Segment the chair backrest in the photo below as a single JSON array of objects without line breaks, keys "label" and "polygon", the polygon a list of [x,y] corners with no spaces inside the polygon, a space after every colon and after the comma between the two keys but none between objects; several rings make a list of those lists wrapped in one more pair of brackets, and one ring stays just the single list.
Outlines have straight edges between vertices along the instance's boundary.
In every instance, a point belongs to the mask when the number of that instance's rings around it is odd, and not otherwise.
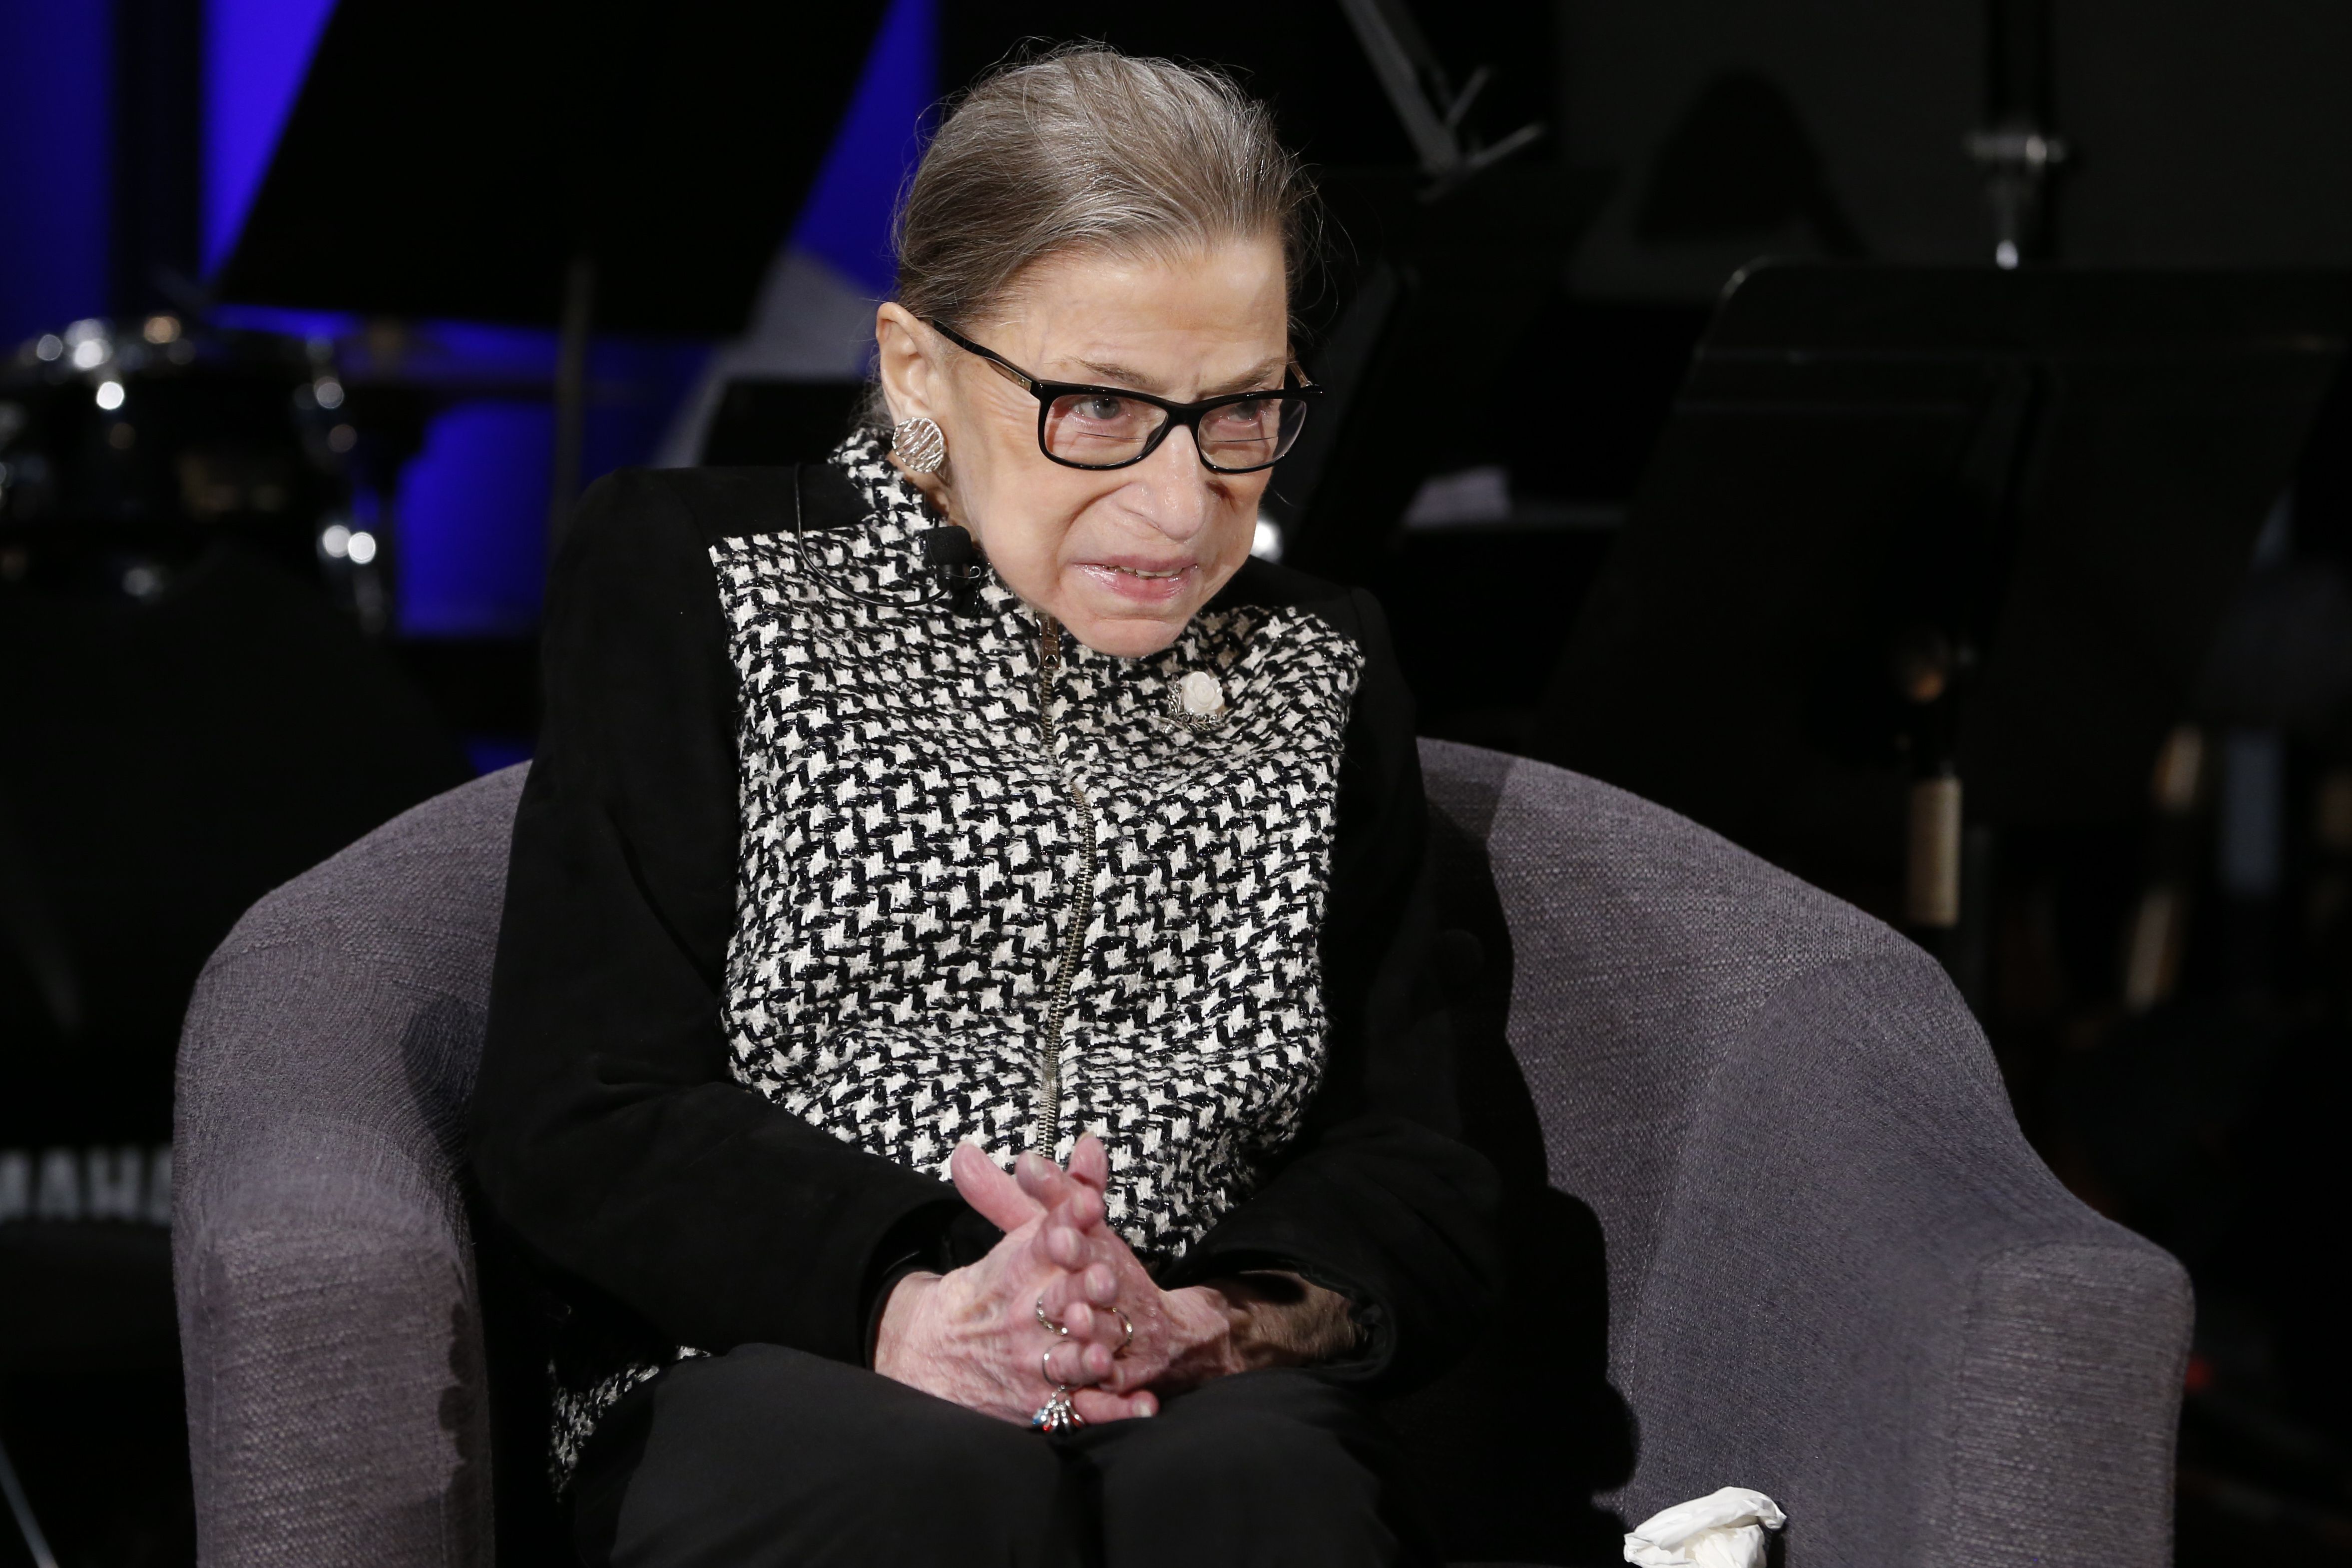
[{"label": "chair backrest", "polygon": [[1608,1380],[1632,1408],[1640,1435],[1632,1473],[1608,1500],[1629,1520],[1729,1483],[1767,1490],[1790,1510],[1790,1564],[2154,1564],[2169,1561],[2171,1450],[2191,1312],[2185,1274],[2162,1250],[2093,1213],[2064,1189],[2024,1142],[1984,1036],[1933,958],[1896,932],[1668,811],[1588,778],[1489,752],[1424,742],[1423,760],[1434,812],[1483,848],[1514,950],[1507,1036],[1539,1115],[1550,1184],[1598,1215],[1608,1278]]},{"label": "chair backrest", "polygon": [[[1608,1240],[1612,1324],[1633,1323],[1694,1109],[1727,1047],[1751,1025],[1757,1007],[1799,974],[1851,958],[1878,955],[1917,966],[1923,985],[1942,986],[1926,953],[1886,926],[1666,809],[1603,783],[1547,764],[1465,745],[1424,741],[1422,753],[1432,808],[1481,847],[1510,931],[1514,964],[1508,1040],[1542,1118],[1551,1184],[1593,1205]],[[1965,1079],[1982,1091],[1974,1110],[2015,1131],[1993,1060],[1980,1044],[1957,1052]]]}]

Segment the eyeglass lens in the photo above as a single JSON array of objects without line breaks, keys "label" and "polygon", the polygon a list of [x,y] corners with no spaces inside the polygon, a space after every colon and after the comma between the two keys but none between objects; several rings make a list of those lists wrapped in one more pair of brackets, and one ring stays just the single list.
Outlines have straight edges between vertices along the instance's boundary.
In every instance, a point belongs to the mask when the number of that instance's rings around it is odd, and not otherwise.
[{"label": "eyeglass lens", "polygon": [[[1140,456],[1172,416],[1150,403],[1108,393],[1088,392],[1056,396],[1047,407],[1044,426],[1045,448],[1058,459],[1087,466],[1112,466],[1130,461]],[[1304,423],[1306,405],[1302,399],[1266,396],[1222,405],[1203,413],[1195,427],[1200,454],[1212,468],[1225,470],[1251,469],[1274,462],[1288,449]]]}]

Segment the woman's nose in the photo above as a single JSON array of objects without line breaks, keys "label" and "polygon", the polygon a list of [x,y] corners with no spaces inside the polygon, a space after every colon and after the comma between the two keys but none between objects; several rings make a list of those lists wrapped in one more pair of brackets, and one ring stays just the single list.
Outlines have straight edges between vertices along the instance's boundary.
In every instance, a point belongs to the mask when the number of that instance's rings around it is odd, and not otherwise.
[{"label": "woman's nose", "polygon": [[1214,476],[1202,462],[1191,430],[1181,428],[1171,431],[1156,450],[1137,468],[1131,508],[1162,535],[1175,542],[1188,542],[1206,527],[1217,503]]}]

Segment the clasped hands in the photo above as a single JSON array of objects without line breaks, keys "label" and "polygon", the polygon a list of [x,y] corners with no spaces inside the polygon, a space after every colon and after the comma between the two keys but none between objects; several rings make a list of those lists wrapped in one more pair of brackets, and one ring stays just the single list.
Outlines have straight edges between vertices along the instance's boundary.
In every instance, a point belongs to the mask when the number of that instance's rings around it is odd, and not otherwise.
[{"label": "clasped hands", "polygon": [[[1035,1152],[1023,1152],[1009,1175],[973,1143],[960,1145],[950,1163],[954,1185],[974,1209],[1006,1234],[983,1259],[945,1274],[910,1273],[896,1286],[884,1309],[876,1344],[875,1369],[887,1376],[982,1413],[1025,1424],[1057,1384],[1069,1386],[1073,1408],[1089,1425],[1155,1415],[1161,1396],[1276,1358],[1254,1350],[1246,1331],[1251,1308],[1211,1285],[1162,1291],[1107,1220],[1108,1156],[1100,1141],[1090,1134],[1078,1140],[1066,1169]],[[1039,1322],[1039,1304],[1063,1332]]]}]

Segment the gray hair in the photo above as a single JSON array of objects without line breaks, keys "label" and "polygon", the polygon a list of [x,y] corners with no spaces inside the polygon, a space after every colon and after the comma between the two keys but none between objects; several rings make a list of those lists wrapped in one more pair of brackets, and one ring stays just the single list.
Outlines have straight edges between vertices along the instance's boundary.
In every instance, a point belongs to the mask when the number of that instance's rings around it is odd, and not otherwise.
[{"label": "gray hair", "polygon": [[1074,252],[1171,258],[1223,240],[1279,236],[1292,299],[1318,237],[1316,191],[1297,159],[1281,144],[1269,110],[1217,70],[1158,58],[1130,58],[1101,44],[1068,46],[992,71],[962,94],[934,134],[901,200],[895,228],[898,302],[913,315],[960,326],[980,321],[1006,300],[1024,270],[1047,258]]}]

